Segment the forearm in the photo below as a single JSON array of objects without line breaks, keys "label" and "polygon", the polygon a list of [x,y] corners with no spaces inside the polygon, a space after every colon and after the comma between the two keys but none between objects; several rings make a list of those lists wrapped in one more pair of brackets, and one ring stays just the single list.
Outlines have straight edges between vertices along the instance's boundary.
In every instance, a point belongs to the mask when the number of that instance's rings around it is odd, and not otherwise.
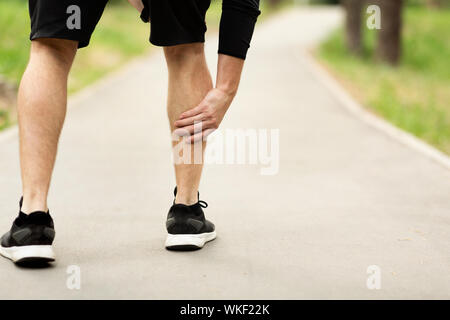
[{"label": "forearm", "polygon": [[244,64],[244,60],[239,58],[223,54],[219,54],[217,72],[216,88],[222,91],[231,97],[234,97],[237,92],[239,86],[241,75],[243,68]]}]

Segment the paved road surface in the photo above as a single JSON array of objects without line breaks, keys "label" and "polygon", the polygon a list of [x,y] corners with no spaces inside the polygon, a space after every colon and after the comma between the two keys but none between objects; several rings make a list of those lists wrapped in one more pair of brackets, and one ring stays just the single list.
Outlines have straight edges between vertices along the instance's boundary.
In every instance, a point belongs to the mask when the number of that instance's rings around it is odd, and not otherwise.
[{"label": "paved road surface", "polygon": [[[450,298],[450,172],[426,157],[390,138],[357,119],[340,106],[297,54],[317,41],[341,21],[340,11],[318,9],[285,12],[260,24],[247,63],[240,92],[222,128],[280,129],[280,163],[278,175],[260,175],[261,165],[209,165],[205,171],[200,195],[211,204],[206,213],[217,225],[219,238],[201,251],[189,253],[166,252],[163,247],[165,236],[164,224],[174,182],[170,158],[168,126],[165,113],[166,76],[165,65],[160,51],[128,66],[113,78],[73,99],[63,134],[50,201],[57,228],[56,251],[59,259],[53,268],[33,270],[18,268],[5,259],[0,259],[0,298],[135,298],[142,299],[190,298],[260,298],[279,299],[326,298]],[[20,192],[17,140],[14,135],[1,141],[0,227],[6,231],[14,217]],[[68,290],[66,268],[74,264],[81,268],[82,290]],[[381,290],[370,290],[366,288],[367,268],[375,264],[381,269]],[[207,48],[211,67],[216,64],[216,39],[211,38]]]}]

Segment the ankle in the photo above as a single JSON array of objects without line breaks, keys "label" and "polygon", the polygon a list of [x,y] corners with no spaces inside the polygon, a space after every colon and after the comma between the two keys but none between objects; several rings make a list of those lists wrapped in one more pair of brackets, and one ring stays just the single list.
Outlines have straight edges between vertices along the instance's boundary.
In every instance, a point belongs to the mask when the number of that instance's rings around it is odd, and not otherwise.
[{"label": "ankle", "polygon": [[175,203],[178,204],[192,205],[197,203],[198,201],[198,199],[197,192],[196,192],[192,194],[187,194],[177,193],[175,200]]},{"label": "ankle", "polygon": [[40,197],[36,195],[26,195],[24,194],[21,210],[23,213],[28,214],[38,211],[47,212],[48,210],[47,204],[46,197]]}]

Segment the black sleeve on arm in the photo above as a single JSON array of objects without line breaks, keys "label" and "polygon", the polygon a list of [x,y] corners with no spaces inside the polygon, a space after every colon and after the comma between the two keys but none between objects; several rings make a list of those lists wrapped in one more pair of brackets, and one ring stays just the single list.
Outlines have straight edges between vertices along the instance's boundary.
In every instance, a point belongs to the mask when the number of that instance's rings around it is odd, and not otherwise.
[{"label": "black sleeve on arm", "polygon": [[220,23],[219,46],[219,53],[228,55],[243,59],[245,59],[251,40],[257,18],[260,14],[259,5],[259,0],[223,0],[222,9],[222,15]]}]

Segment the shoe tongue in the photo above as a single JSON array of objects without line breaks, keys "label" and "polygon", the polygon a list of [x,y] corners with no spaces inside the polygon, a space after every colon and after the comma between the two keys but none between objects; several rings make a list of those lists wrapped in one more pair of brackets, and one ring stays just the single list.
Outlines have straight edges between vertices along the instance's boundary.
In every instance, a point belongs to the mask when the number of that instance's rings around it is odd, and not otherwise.
[{"label": "shoe tongue", "polygon": [[20,210],[19,217],[22,223],[23,223],[44,224],[48,222],[49,218],[49,214],[48,212],[38,211],[33,212],[29,214],[26,214],[21,211]]},{"label": "shoe tongue", "polygon": [[48,214],[48,212],[40,211],[30,212],[32,213],[27,214],[21,211],[20,210],[20,215],[24,217],[29,217],[33,216],[46,215]]},{"label": "shoe tongue", "polygon": [[198,207],[199,205],[198,201],[197,203],[190,205],[183,204],[179,203],[175,203],[173,204],[174,208],[187,209],[196,209],[197,205]]},{"label": "shoe tongue", "polygon": [[182,204],[174,204],[171,210],[172,214],[187,217],[185,216],[198,217],[202,217],[205,215],[204,214],[201,207],[198,202],[196,204],[189,206]]},{"label": "shoe tongue", "polygon": [[42,211],[36,211],[34,212],[33,212],[27,215],[29,216],[29,217],[42,215],[46,215],[49,213]]}]

